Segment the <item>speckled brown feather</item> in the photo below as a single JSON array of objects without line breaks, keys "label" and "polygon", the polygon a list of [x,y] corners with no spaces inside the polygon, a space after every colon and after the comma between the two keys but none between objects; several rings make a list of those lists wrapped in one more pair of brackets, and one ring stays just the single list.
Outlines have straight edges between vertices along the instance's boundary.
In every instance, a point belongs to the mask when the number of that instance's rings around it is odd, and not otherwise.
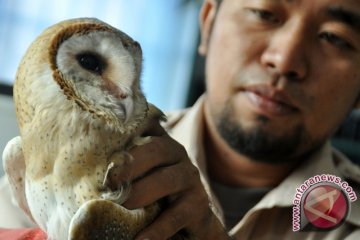
[{"label": "speckled brown feather", "polygon": [[[106,24],[96,19],[74,19],[61,22],[47,29],[32,43],[20,64],[14,86],[14,97],[18,122],[22,140],[22,149],[25,160],[26,170],[26,196],[31,213],[36,221],[43,230],[48,232],[49,238],[66,239],[70,221],[76,213],[78,217],[89,216],[86,208],[78,208],[91,199],[102,199],[105,193],[111,190],[103,185],[108,166],[111,162],[117,164],[129,160],[126,152],[140,137],[141,132],[154,120],[163,118],[162,112],[152,105],[148,105],[140,89],[138,80],[134,83],[133,92],[136,111],[134,116],[125,124],[109,111],[102,110],[89,105],[79,97],[77,89],[65,78],[56,65],[55,57],[61,43],[75,34],[84,34],[101,31],[116,33],[127,44],[128,38],[125,34]],[[127,226],[134,226],[134,229],[128,228],[129,236],[133,236],[138,229],[136,221],[148,224],[143,218],[152,219],[157,212],[144,210],[133,212],[122,209],[124,221],[129,220]],[[73,225],[72,231],[84,226]],[[91,221],[100,221],[90,214]],[[139,71],[140,65],[134,68]],[[90,229],[88,226],[81,229]],[[139,79],[139,74],[134,77]],[[117,199],[113,204],[118,201],[124,201]]]}]

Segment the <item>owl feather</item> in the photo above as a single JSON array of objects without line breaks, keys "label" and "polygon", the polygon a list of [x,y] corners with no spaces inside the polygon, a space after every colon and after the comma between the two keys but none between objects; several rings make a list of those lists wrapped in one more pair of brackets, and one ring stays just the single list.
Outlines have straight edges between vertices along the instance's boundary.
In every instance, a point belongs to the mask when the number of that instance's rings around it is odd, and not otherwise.
[{"label": "owl feather", "polygon": [[19,66],[14,87],[14,99],[20,135],[9,143],[4,152],[5,170],[19,205],[48,235],[49,239],[133,239],[137,232],[150,223],[160,211],[159,204],[154,204],[145,208],[129,210],[121,206],[128,195],[124,184],[113,190],[107,185],[107,174],[115,167],[122,167],[126,161],[132,161],[128,151],[132,146],[151,141],[151,138],[142,138],[141,134],[154,120],[159,121],[165,116],[160,110],[147,102],[140,88],[140,80],[142,64],[142,52],[139,44],[126,34],[99,20],[90,18],[82,18],[63,21],[45,30],[30,46]]}]

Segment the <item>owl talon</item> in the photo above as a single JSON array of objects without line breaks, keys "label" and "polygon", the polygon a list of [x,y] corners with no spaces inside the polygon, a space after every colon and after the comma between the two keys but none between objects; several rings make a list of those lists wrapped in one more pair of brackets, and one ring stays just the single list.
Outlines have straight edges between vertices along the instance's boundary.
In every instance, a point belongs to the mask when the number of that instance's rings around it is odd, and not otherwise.
[{"label": "owl talon", "polygon": [[[140,228],[141,224],[148,224],[143,218],[148,219],[143,209],[134,212],[123,209],[117,210],[119,217],[114,216],[113,210],[121,207],[116,204],[125,200],[128,191],[131,155],[127,153],[133,145],[132,140],[153,122],[161,119],[164,113],[148,103],[140,87],[140,79],[142,67],[142,56],[141,47],[125,33],[97,19],[91,18],[78,18],[61,22],[48,28],[32,43],[21,61],[14,86],[14,97],[18,123],[21,136],[21,148],[15,152],[19,155],[8,157],[12,162],[5,160],[11,167],[13,184],[21,206],[47,234],[49,239],[63,240],[69,238],[69,223],[79,206],[86,201],[85,208],[79,210],[72,223],[70,239],[96,239],[90,233],[99,234],[101,240],[105,238],[101,231],[114,231],[105,227],[114,219],[122,232],[135,234],[135,230]],[[18,175],[25,176],[19,183]],[[88,199],[98,199],[88,203]],[[99,209],[95,208],[95,203],[99,204]],[[129,49],[122,46],[129,44]],[[135,224],[137,228],[133,228],[131,224]],[[73,235],[78,229],[80,233]],[[111,199],[114,203],[105,199]]]},{"label": "owl talon", "polygon": [[123,188],[124,183],[123,185],[124,180],[122,179],[117,179],[120,177],[118,177],[122,171],[128,170],[127,166],[132,159],[132,157],[129,153],[123,152],[119,153],[116,153],[111,157],[110,162],[107,168],[104,179],[103,180],[103,186],[108,188],[112,190],[113,191]]},{"label": "owl talon", "polygon": [[106,187],[110,187],[110,182],[109,178],[111,169],[113,169],[115,167],[115,163],[114,162],[110,162],[110,163],[107,168],[103,182],[103,186]]}]

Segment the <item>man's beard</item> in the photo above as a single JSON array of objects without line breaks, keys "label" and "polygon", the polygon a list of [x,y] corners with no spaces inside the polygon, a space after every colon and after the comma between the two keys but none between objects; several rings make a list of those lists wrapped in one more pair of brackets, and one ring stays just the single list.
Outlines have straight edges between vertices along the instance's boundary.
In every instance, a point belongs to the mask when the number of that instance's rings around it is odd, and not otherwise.
[{"label": "man's beard", "polygon": [[219,120],[216,124],[219,132],[222,137],[233,150],[254,160],[260,162],[275,164],[286,163],[291,163],[288,161],[293,161],[297,158],[294,154],[296,153],[306,134],[302,126],[299,125],[285,135],[281,136],[275,136],[266,131],[265,127],[269,119],[264,116],[259,116],[256,120],[260,123],[255,127],[248,130],[244,129],[241,125],[232,119],[233,114],[232,113],[231,104],[227,104],[228,107],[224,109]]}]

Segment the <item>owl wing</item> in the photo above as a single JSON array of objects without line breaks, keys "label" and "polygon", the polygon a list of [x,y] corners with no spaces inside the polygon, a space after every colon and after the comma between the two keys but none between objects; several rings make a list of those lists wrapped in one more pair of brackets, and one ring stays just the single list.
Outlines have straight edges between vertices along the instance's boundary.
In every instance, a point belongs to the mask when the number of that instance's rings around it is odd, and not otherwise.
[{"label": "owl wing", "polygon": [[22,149],[22,140],[20,136],[17,136],[9,141],[4,149],[2,157],[3,161],[3,167],[7,177],[9,181],[12,194],[12,201],[15,202],[32,220],[32,216],[29,209],[26,198],[25,189],[25,170],[26,168],[25,161]]}]

